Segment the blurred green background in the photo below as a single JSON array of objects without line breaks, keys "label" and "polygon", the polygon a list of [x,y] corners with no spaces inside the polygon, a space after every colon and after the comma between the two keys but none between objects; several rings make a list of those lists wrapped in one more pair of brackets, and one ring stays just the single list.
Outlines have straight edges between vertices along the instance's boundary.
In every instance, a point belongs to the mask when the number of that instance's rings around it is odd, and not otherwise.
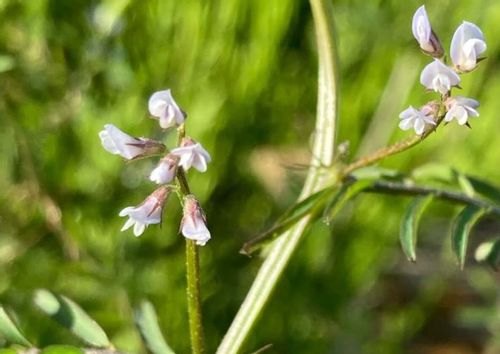
[{"label": "blurred green background", "polygon": [[[189,351],[185,290],[184,242],[177,232],[181,214],[174,197],[169,202],[162,227],[151,227],[139,238],[119,231],[125,220],[117,215],[122,208],[140,203],[155,187],[146,178],[155,161],[126,162],[104,151],[97,135],[105,123],[113,123],[132,135],[171,139],[162,135],[156,122],[148,118],[147,99],[152,92],[170,87],[178,103],[188,114],[187,131],[211,152],[213,160],[207,173],[189,172],[191,187],[203,203],[213,238],[201,251],[204,320],[208,352],[214,352],[244,297],[262,260],[237,254],[244,241],[270,225],[296,199],[306,171],[315,116],[317,64],[313,25],[308,2],[287,0],[164,1],[0,0],[0,303],[16,311],[21,327],[38,346],[79,342],[40,313],[31,302],[34,289],[46,288],[73,298],[99,322],[119,349],[134,353],[145,352],[132,321],[132,310],[143,297],[153,301],[169,344],[181,354]],[[399,219],[410,199],[364,194],[348,205],[330,227],[320,223],[313,226],[291,263],[245,348],[247,353],[273,342],[272,353],[499,353],[500,307],[499,275],[474,261],[472,253],[463,272],[456,267],[447,235],[450,219],[459,209],[444,203],[436,203],[422,218],[417,264],[408,264],[398,244]],[[420,1],[337,0],[334,4],[339,47],[341,91],[339,142],[350,140],[351,158],[409,134],[397,130],[398,114],[410,104],[418,106],[435,97],[418,84],[419,72],[430,59],[420,54],[411,32],[411,18]],[[498,24],[500,20],[500,1],[426,1],[428,14],[445,48],[462,19],[474,22],[483,29],[488,46],[487,59],[476,71],[463,77],[463,95],[479,99],[481,116],[472,122],[472,130],[450,123],[419,146],[382,164],[406,172],[429,161],[444,164],[500,184],[498,126],[500,87]],[[500,236],[499,224],[486,218],[472,234],[472,246],[489,237]]]}]

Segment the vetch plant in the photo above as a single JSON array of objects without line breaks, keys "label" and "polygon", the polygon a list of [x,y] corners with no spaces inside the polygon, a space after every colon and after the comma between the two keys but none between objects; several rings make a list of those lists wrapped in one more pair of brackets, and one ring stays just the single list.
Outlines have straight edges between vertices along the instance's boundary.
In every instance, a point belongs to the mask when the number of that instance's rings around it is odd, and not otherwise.
[{"label": "vetch plant", "polygon": [[126,134],[111,124],[106,125],[104,130],[99,133],[102,145],[109,152],[120,155],[128,160],[153,157],[163,155],[149,175],[149,180],[160,186],[140,204],[134,207],[125,207],[118,215],[129,218],[120,231],[125,231],[133,226],[133,232],[135,236],[140,236],[149,225],[161,223],[162,217],[169,194],[174,191],[183,207],[183,216],[180,225],[180,232],[186,239],[187,292],[191,339],[194,353],[201,353],[203,349],[203,335],[201,323],[201,310],[199,286],[199,273],[198,246],[203,246],[210,240],[211,235],[206,223],[206,218],[199,202],[190,190],[186,176],[186,172],[192,167],[201,172],[205,172],[211,160],[210,154],[197,142],[185,135],[185,127],[186,115],[175,101],[169,89],[153,93],[148,102],[148,108],[151,115],[158,120],[161,129],[168,129],[177,126],[177,138],[178,146],[170,150],[160,142],[144,138],[135,138]]}]

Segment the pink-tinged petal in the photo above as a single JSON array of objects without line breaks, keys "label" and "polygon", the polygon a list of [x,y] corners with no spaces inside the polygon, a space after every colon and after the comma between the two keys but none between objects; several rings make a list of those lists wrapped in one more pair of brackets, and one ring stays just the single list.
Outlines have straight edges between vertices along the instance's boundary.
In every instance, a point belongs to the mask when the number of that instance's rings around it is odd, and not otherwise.
[{"label": "pink-tinged petal", "polygon": [[204,214],[198,202],[194,196],[188,195],[184,200],[183,217],[181,224],[181,231],[184,237],[189,238],[187,239],[195,240],[197,244],[203,246],[211,237],[210,233],[206,225],[206,222]]},{"label": "pink-tinged petal", "polygon": [[211,161],[210,155],[208,153],[199,143],[194,143],[191,139],[187,139],[183,142],[183,146],[176,148],[171,151],[171,154],[180,157],[179,164],[181,166],[187,171],[192,165],[201,172],[205,172],[207,168],[207,163]]},{"label": "pink-tinged petal", "polygon": [[160,187],[153,192],[143,203],[135,207],[126,207],[118,214],[123,217],[130,217],[122,228],[122,231],[126,230],[132,226],[134,226],[134,235],[138,236],[142,234],[147,226],[151,224],[157,224],[161,222],[162,211],[171,188],[165,187]]},{"label": "pink-tinged petal", "polygon": [[140,155],[144,152],[145,140],[139,139],[131,136],[125,133],[115,126],[111,124],[105,124],[105,129],[99,133],[103,147],[109,152],[113,154],[120,155],[126,159],[132,159]]},{"label": "pink-tinged petal", "polygon": [[211,238],[210,233],[203,220],[199,218],[197,219],[189,218],[184,219],[181,231],[184,237],[197,241],[196,243],[199,245],[205,245],[207,241]]},{"label": "pink-tinged petal", "polygon": [[422,114],[421,118],[424,122],[424,123],[432,125],[436,125],[436,123],[432,117],[433,116],[430,116]]},{"label": "pink-tinged petal", "polygon": [[160,127],[166,129],[170,127],[175,125],[179,125],[183,123],[185,119],[184,115],[182,111],[173,98],[171,94],[171,89],[160,91],[153,93],[148,102],[148,108],[151,115],[155,117],[159,120]]},{"label": "pink-tinged petal", "polygon": [[171,182],[175,178],[176,172],[176,168],[179,158],[170,154],[160,160],[156,168],[151,172],[150,176],[150,180],[158,184],[166,184]]}]

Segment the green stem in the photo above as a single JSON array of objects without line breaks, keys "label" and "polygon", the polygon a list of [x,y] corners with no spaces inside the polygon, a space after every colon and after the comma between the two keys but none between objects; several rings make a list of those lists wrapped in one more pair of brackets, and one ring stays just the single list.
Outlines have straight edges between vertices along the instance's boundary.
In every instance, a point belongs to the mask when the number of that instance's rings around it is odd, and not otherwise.
[{"label": "green stem", "polygon": [[[445,112],[438,112],[438,117],[436,121],[436,124],[426,131],[420,136],[416,135],[404,140],[398,142],[392,145],[381,148],[370,154],[362,157],[343,168],[342,173],[341,171],[342,176],[348,176],[352,172],[357,169],[371,165],[390,156],[394,155],[409,149],[426,139],[431,133],[435,132],[437,128],[441,123],[445,116]],[[444,97],[442,101],[446,98]]]},{"label": "green stem", "polygon": [[[195,241],[186,238],[186,270],[187,290],[186,288],[189,322],[189,326],[192,350],[192,354],[200,354],[204,353],[204,339],[202,321],[201,300],[200,283],[199,250]],[[179,166],[176,175],[177,180],[180,192],[183,198],[191,193],[184,169]],[[183,123],[178,129],[178,145],[180,144],[185,135],[185,128]]]},{"label": "green stem", "polygon": [[186,259],[187,281],[187,297],[188,307],[189,323],[192,351],[193,354],[200,354],[204,353],[203,334],[202,320],[200,287],[199,258],[198,246],[196,244],[193,240],[186,239]]},{"label": "green stem", "polygon": [[[331,0],[310,0],[316,32],[319,60],[318,95],[316,128],[311,165],[309,169],[305,184],[299,197],[301,201],[332,182],[332,178],[321,166],[332,166],[334,152],[337,118],[337,65]],[[216,354],[233,354],[238,353],[263,309],[285,268],[304,234],[305,229],[310,220],[310,216],[305,216],[293,227],[278,238],[273,244],[270,252],[261,267],[243,303],[218,349]]]},{"label": "green stem", "polygon": [[439,189],[426,186],[410,185],[396,182],[378,181],[364,190],[367,192],[383,193],[405,195],[432,195],[439,199],[460,203],[461,204],[470,205],[485,209],[490,213],[500,216],[500,207],[480,199],[474,198],[464,194],[456,192]]}]

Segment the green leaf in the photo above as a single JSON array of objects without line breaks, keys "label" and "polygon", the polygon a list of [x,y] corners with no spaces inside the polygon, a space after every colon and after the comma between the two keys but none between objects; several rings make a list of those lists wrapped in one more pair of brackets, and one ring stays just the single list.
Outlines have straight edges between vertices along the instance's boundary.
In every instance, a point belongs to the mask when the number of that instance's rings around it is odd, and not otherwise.
[{"label": "green leaf", "polygon": [[52,345],[43,349],[40,354],[84,354],[83,350],[79,348],[67,345]]},{"label": "green leaf", "polygon": [[427,180],[436,181],[448,184],[454,184],[456,181],[456,174],[453,168],[442,164],[436,163],[430,163],[420,166],[413,170],[411,174],[413,179],[420,180]]},{"label": "green leaf", "polygon": [[489,264],[495,271],[498,271],[500,267],[500,237],[492,241],[485,242],[478,246],[475,253],[475,259],[479,262],[485,262]]},{"label": "green leaf", "polygon": [[35,304],[44,312],[50,316],[61,325],[69,329],[74,334],[90,345],[97,347],[109,347],[110,343],[105,333],[99,325],[78,305],[69,298],[62,296],[56,296],[44,289],[36,290],[34,298]]},{"label": "green leaf", "polygon": [[336,188],[325,188],[315,193],[294,205],[278,220],[274,226],[245,243],[240,251],[240,253],[247,255],[251,254],[268,242],[274,239],[279,235],[288,229],[306,215],[313,212],[321,207],[326,200],[330,196],[335,192]]},{"label": "green leaf", "polygon": [[474,196],[476,192],[470,180],[466,175],[459,172],[455,170],[457,181],[460,187],[465,194],[470,197],[474,197]]},{"label": "green leaf", "polygon": [[452,245],[453,251],[457,258],[460,268],[463,269],[465,262],[466,253],[467,249],[468,239],[469,234],[472,227],[486,211],[485,209],[475,206],[469,205],[462,210],[456,218],[453,225],[452,230]]},{"label": "green leaf", "polygon": [[478,179],[474,177],[468,176],[468,179],[470,183],[476,192],[497,203],[500,203],[500,188],[491,184],[488,182]]},{"label": "green leaf", "polygon": [[31,344],[24,336],[14,323],[5,310],[1,305],[0,307],[0,334],[9,342],[13,344],[17,344],[28,347],[32,346]]},{"label": "green leaf", "polygon": [[428,196],[418,197],[413,200],[407,209],[402,219],[400,229],[400,240],[402,248],[409,261],[414,262],[416,261],[416,246],[418,231],[418,226],[420,218],[426,208],[433,199],[433,195],[426,195]]},{"label": "green leaf", "polygon": [[343,184],[337,192],[330,201],[325,209],[324,214],[324,220],[328,225],[338,212],[342,209],[346,202],[354,197],[365,189],[370,187],[374,184],[374,180],[368,179],[363,179],[359,180],[355,180],[348,183]]},{"label": "green leaf", "polygon": [[143,339],[148,349],[154,354],[174,354],[174,352],[168,345],[163,336],[159,327],[156,313],[152,304],[148,301],[143,301],[135,312],[134,316],[136,324]]}]

